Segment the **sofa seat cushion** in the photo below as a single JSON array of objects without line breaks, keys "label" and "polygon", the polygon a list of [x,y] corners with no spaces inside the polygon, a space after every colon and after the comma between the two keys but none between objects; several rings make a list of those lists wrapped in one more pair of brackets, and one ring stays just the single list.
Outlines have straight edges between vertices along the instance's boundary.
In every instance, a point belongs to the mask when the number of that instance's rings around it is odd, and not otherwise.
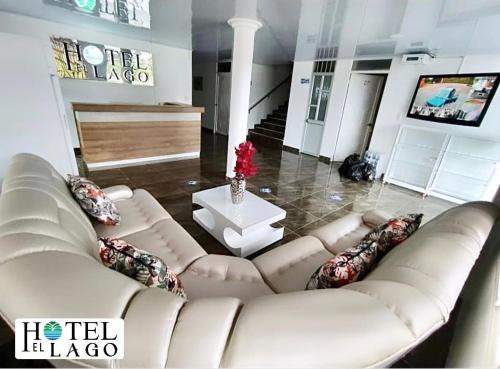
[{"label": "sofa seat cushion", "polygon": [[195,261],[186,271],[179,275],[186,292],[190,299],[210,297],[236,297],[243,301],[247,301],[262,295],[275,294],[272,290],[265,282],[258,270],[252,262],[246,259],[231,256],[210,254]]},{"label": "sofa seat cushion", "polygon": [[332,368],[347,367],[351,368],[389,366],[386,359],[397,353],[404,353],[416,339],[407,326],[385,303],[365,294],[340,288],[335,290],[320,290],[304,291],[260,297],[244,305],[240,313],[227,347],[221,367],[228,368]]},{"label": "sofa seat cushion", "polygon": [[114,203],[121,215],[121,224],[114,226],[108,226],[101,224],[95,224],[94,227],[99,237],[116,238],[122,238],[127,235],[141,231],[149,228],[156,223],[162,220],[171,219],[172,217],[150,193],[141,189],[135,190],[132,198],[119,200]]},{"label": "sofa seat cushion", "polygon": [[96,232],[99,237],[112,238],[119,238],[131,244],[160,258],[177,274],[185,270],[187,266],[200,257],[207,254],[198,243],[181,227],[149,192],[140,189],[134,191],[132,197],[114,202],[122,216],[122,223],[113,227],[100,224],[95,225]]},{"label": "sofa seat cushion", "polygon": [[122,239],[131,244],[160,258],[177,274],[181,273],[193,262],[197,259],[207,254],[203,249],[182,226],[172,219],[168,219],[159,221],[147,229],[134,233],[123,236]]},{"label": "sofa seat cushion", "polygon": [[311,232],[309,235],[313,236],[319,239],[328,250],[333,254],[337,254],[349,248],[357,245],[373,228],[364,223],[362,214],[353,213],[334,221]]},{"label": "sofa seat cushion", "polygon": [[179,278],[161,259],[122,240],[117,239],[99,238],[99,253],[103,264],[107,267],[130,277],[149,287],[156,287],[161,289],[165,289],[183,298],[187,298]]},{"label": "sofa seat cushion", "polygon": [[273,289],[276,293],[304,290],[312,274],[327,260],[335,256],[328,251],[318,239],[311,236],[305,236],[285,244],[259,256],[252,261],[259,270],[266,281]]}]

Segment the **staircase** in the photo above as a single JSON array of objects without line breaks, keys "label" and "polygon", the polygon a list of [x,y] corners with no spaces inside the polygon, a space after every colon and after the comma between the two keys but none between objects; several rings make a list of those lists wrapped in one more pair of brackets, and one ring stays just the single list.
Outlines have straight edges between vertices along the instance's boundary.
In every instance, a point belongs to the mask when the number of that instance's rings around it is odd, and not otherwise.
[{"label": "staircase", "polygon": [[256,124],[253,129],[250,129],[248,133],[248,139],[252,141],[254,144],[261,145],[268,147],[277,148],[281,149],[283,145],[283,140],[285,131],[288,105],[288,101],[279,106],[278,109],[273,111],[273,113],[268,115],[267,118],[261,120],[260,124]]}]

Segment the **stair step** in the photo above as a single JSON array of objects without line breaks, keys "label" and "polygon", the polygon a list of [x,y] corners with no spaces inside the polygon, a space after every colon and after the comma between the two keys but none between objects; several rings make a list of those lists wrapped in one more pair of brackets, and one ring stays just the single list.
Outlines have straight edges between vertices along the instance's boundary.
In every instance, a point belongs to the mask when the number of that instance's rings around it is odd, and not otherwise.
[{"label": "stair step", "polygon": [[285,125],[277,124],[265,121],[263,121],[257,126],[268,129],[276,131],[283,132],[285,131]]},{"label": "stair step", "polygon": [[275,116],[279,118],[285,119],[286,121],[287,113],[280,112],[276,110],[271,114],[271,116]]},{"label": "stair step", "polygon": [[270,115],[269,114],[265,120],[266,121],[273,123],[281,124],[284,125],[286,124],[286,119],[284,119],[274,116]]},{"label": "stair step", "polygon": [[281,139],[271,137],[263,135],[257,132],[251,131],[250,130],[248,135],[251,140],[256,146],[258,149],[261,144],[263,146],[281,149],[283,145],[283,140]]},{"label": "stair step", "polygon": [[281,122],[275,121],[271,121],[270,119],[266,118],[261,120],[261,124],[263,123],[272,124],[278,126],[284,127],[286,126],[286,122],[284,121],[279,121]]},{"label": "stair step", "polygon": [[284,137],[284,132],[267,129],[258,125],[256,125],[253,130],[251,130],[261,134],[276,138],[283,139]]}]

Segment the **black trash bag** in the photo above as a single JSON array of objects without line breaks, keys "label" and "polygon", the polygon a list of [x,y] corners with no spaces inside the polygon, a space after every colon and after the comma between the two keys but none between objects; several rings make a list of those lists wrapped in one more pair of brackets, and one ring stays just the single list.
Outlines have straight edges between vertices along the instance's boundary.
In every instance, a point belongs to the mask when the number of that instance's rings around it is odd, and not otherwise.
[{"label": "black trash bag", "polygon": [[363,179],[364,168],[367,164],[361,160],[358,154],[352,154],[347,157],[339,168],[339,173],[343,176],[354,181],[359,181]]},{"label": "black trash bag", "polygon": [[372,164],[367,162],[364,162],[363,173],[363,179],[367,181],[372,182],[375,180],[376,173],[376,169],[375,165]]},{"label": "black trash bag", "polygon": [[347,177],[348,169],[348,168],[354,164],[359,162],[360,158],[358,154],[353,154],[348,156],[347,156],[344,161],[341,165],[338,170],[341,175]]}]

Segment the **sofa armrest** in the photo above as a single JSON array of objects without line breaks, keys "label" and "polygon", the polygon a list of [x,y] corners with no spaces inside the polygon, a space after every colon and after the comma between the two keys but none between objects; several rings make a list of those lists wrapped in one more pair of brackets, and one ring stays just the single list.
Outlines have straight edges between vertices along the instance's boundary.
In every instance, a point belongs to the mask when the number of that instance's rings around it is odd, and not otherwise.
[{"label": "sofa armrest", "polygon": [[109,187],[103,189],[103,191],[110,199],[113,202],[125,199],[129,199],[133,196],[133,192],[132,191],[128,186],[122,185],[118,185]]},{"label": "sofa armrest", "polygon": [[372,228],[374,228],[380,225],[385,223],[390,219],[394,217],[395,216],[387,212],[380,210],[371,210],[366,212],[362,215],[363,222],[368,226]]}]

